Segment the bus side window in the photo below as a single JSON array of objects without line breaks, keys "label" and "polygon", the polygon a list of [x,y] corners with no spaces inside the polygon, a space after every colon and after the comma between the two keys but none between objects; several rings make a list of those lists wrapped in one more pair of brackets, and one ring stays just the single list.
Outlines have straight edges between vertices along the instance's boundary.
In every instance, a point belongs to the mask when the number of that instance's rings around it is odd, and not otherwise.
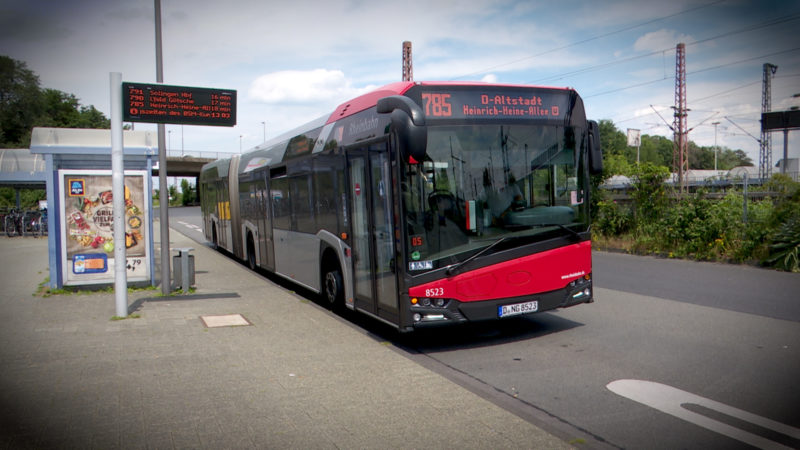
[{"label": "bus side window", "polygon": [[313,211],[311,204],[310,190],[309,186],[310,182],[310,176],[306,174],[302,175],[289,177],[292,201],[291,204],[293,213],[295,220],[296,231],[307,233],[316,233],[315,223]]},{"label": "bus side window", "polygon": [[337,192],[334,177],[334,173],[329,162],[324,160],[315,162],[313,172],[314,206],[314,212],[317,222],[317,227],[338,234],[337,229]]},{"label": "bus side window", "polygon": [[274,228],[287,230],[291,230],[291,214],[290,201],[288,189],[288,178],[285,177],[281,178],[275,178],[271,180],[271,185],[270,196],[272,200],[272,208],[274,220],[273,223]]}]

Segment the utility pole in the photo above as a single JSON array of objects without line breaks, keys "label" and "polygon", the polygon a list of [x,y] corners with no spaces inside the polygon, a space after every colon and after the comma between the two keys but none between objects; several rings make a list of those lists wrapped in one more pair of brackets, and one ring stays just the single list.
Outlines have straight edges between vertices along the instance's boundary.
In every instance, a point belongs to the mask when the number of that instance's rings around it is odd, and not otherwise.
[{"label": "utility pole", "polygon": [[402,47],[402,81],[413,81],[413,74],[412,51],[412,43],[409,41],[404,41]]},{"label": "utility pole", "polygon": [[685,43],[679,43],[676,48],[676,68],[675,101],[674,126],[673,124],[674,139],[673,168],[676,170],[681,194],[686,193],[688,189],[688,139],[687,122],[688,110],[686,106],[686,78],[685,55]]},{"label": "utility pole", "polygon": [[[762,126],[760,144],[759,167],[759,176],[762,180],[771,176],[772,166],[772,140],[770,131],[764,131]],[[762,101],[762,114],[771,112],[771,80],[774,76],[777,70],[777,66],[766,62],[763,66]]]},{"label": "utility pole", "polygon": [[717,171],[717,156],[718,152],[717,139],[717,128],[720,123],[719,121],[715,121],[717,122],[712,122],[713,127],[714,126],[715,130],[714,151],[714,170]]}]

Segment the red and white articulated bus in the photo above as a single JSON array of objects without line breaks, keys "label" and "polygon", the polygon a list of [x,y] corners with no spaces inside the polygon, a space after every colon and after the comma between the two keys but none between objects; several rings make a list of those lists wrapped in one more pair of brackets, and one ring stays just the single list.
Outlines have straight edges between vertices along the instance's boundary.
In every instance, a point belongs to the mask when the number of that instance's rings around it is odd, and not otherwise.
[{"label": "red and white articulated bus", "polygon": [[202,171],[199,187],[206,239],[256,268],[260,267],[321,294],[332,305],[359,311],[404,331],[430,326],[494,320],[593,302],[589,203],[590,175],[603,170],[597,123],[586,120],[582,98],[572,89],[477,83],[433,82],[397,82],[345,102],[332,113],[240,155],[207,164]]}]

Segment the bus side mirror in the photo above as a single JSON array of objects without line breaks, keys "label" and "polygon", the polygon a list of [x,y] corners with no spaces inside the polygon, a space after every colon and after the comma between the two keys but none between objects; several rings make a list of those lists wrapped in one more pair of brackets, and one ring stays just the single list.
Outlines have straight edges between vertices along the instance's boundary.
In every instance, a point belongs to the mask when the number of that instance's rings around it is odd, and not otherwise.
[{"label": "bus side mirror", "polygon": [[602,150],[601,148],[599,126],[596,121],[588,121],[588,139],[589,161],[589,170],[592,175],[602,174],[603,169]]},{"label": "bus side mirror", "polygon": [[383,114],[390,113],[392,128],[397,136],[399,150],[405,159],[413,158],[417,162],[423,161],[426,154],[427,132],[424,115],[420,107],[409,98],[404,96],[395,95],[377,100],[377,113]]}]

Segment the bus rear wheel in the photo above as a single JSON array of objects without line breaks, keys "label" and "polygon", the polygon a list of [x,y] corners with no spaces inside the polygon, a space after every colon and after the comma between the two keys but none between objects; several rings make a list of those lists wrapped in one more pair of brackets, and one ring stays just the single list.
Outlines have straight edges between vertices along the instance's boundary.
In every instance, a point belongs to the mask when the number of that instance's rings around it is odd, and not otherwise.
[{"label": "bus rear wheel", "polygon": [[338,266],[334,266],[325,272],[324,277],[324,290],[323,288],[324,297],[331,309],[339,309],[343,304],[343,281],[341,272]]}]

